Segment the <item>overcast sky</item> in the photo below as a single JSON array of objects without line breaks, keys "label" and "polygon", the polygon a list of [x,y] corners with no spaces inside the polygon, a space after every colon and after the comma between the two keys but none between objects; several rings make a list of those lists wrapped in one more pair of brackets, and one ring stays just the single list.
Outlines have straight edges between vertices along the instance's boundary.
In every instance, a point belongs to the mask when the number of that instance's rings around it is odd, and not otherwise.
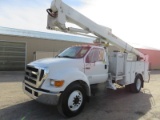
[{"label": "overcast sky", "polygon": [[[126,42],[133,43],[137,46],[145,46],[160,49],[160,33],[159,35],[160,29],[160,0],[62,0],[67,4],[74,8],[91,19],[99,24],[103,25],[112,29],[113,34],[114,34]],[[0,26],[7,27],[25,29],[42,31],[46,31],[47,15],[46,9],[50,7],[51,0],[0,0]]]}]

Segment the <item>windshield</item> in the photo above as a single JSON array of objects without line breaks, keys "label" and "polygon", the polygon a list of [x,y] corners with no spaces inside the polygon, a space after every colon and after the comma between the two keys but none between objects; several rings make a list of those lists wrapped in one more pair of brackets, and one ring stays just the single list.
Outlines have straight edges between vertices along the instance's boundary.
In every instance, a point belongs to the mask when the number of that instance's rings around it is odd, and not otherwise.
[{"label": "windshield", "polygon": [[57,57],[61,57],[60,58],[62,57],[71,58],[83,58],[90,48],[91,47],[85,46],[76,46],[68,48],[58,55]]}]

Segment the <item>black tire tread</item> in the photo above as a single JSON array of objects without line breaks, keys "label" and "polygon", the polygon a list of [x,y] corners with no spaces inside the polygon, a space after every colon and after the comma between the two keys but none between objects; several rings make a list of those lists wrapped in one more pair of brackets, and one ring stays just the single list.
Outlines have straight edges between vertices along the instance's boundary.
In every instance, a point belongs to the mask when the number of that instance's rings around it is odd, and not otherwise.
[{"label": "black tire tread", "polygon": [[131,83],[130,90],[131,88],[131,92],[135,93],[139,93],[141,89],[140,87],[139,91],[136,86],[137,79],[140,79],[141,81],[141,88],[142,86],[143,82],[142,84],[143,81],[140,75],[138,75],[135,77],[135,81],[132,85]]},{"label": "black tire tread", "polygon": [[[72,117],[77,115],[83,110],[86,100],[86,96],[85,91],[81,85],[77,83],[73,83],[71,84],[70,84],[62,94],[61,96],[57,107],[60,114],[66,117]],[[77,111],[73,112],[68,109],[68,105],[67,105],[69,94],[70,96],[70,92],[71,93],[75,90],[80,90],[82,92],[83,96],[83,102],[81,106]]]}]

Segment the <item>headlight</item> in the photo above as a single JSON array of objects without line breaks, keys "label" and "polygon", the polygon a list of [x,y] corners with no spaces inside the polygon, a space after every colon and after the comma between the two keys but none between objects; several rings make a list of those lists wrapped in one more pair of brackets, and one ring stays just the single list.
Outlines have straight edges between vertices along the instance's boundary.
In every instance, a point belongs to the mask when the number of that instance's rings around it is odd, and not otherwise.
[{"label": "headlight", "polygon": [[50,85],[57,87],[59,87],[63,86],[64,82],[64,80],[56,80],[50,79]]},{"label": "headlight", "polygon": [[45,78],[46,79],[49,73],[49,69],[47,68],[44,69],[44,74],[43,78]]}]

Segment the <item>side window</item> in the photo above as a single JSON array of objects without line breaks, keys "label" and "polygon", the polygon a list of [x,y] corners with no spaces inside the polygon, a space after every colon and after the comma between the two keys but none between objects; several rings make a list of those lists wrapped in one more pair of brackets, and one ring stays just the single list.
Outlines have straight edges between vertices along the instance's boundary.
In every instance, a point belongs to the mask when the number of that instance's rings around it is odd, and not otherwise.
[{"label": "side window", "polygon": [[93,48],[87,56],[86,59],[86,63],[94,63],[98,61],[103,61],[104,59],[104,50],[103,49],[99,49],[95,48],[94,50]]},{"label": "side window", "polygon": [[92,49],[88,55],[87,55],[86,59],[86,63],[92,63],[93,61],[94,50]]},{"label": "side window", "polygon": [[104,61],[104,50],[103,49],[99,49],[99,61]]}]

